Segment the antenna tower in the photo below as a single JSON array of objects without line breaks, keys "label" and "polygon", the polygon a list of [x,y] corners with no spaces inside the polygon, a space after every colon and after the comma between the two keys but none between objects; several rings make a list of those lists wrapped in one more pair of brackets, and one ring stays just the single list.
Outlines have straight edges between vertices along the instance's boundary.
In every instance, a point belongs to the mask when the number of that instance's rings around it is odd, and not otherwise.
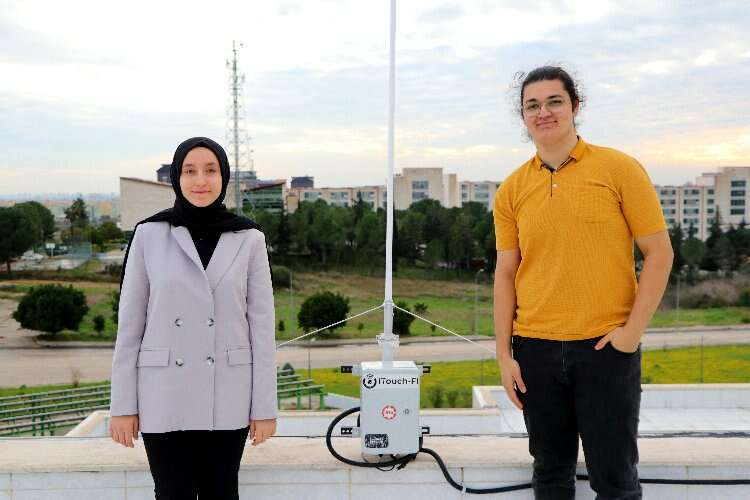
[{"label": "antenna tower", "polygon": [[[245,111],[243,95],[243,88],[245,80],[245,76],[238,67],[237,60],[237,52],[244,45],[233,40],[232,49],[232,59],[226,61],[226,65],[229,70],[229,79],[230,101],[227,112],[227,143],[229,151],[230,166],[234,172],[235,202],[237,215],[242,215],[242,196],[240,188],[240,171],[246,162],[251,163],[250,155],[253,151],[248,148],[250,137],[245,130]],[[254,168],[251,164],[248,179],[253,188],[256,177]]]}]

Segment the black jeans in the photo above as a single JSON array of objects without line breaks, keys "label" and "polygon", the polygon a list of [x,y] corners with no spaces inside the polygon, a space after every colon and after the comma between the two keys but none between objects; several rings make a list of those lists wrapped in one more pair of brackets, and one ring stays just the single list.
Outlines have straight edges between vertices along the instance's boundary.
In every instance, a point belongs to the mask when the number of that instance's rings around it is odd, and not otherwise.
[{"label": "black jeans", "polygon": [[195,430],[160,433],[142,433],[151,472],[155,485],[155,500],[195,500],[197,495],[200,500],[238,500],[238,474],[240,462],[249,431],[249,427],[236,430]]},{"label": "black jeans", "polygon": [[621,500],[642,499],[642,493],[637,470],[638,457],[637,436],[641,395],[641,348],[634,353],[625,353],[617,350],[609,343],[599,352],[593,348],[602,337],[578,341],[554,341],[512,336],[513,355],[519,364],[527,392],[516,391],[523,405],[523,414],[529,437],[529,451],[534,459],[532,484],[536,500],[572,500],[575,496],[575,475],[580,434],[591,487],[596,493],[596,500]]}]

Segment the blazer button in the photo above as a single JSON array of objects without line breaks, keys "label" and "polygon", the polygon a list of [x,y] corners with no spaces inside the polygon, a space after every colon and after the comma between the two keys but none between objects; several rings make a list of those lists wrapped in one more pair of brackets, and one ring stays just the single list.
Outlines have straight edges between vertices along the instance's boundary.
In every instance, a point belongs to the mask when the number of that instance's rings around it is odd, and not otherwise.
[{"label": "blazer button", "polygon": [[174,323],[177,327],[181,327],[183,323],[183,320],[180,318],[176,318]]},{"label": "blazer button", "polygon": [[214,362],[214,358],[210,356],[206,359],[208,365],[212,365]]},{"label": "blazer button", "polygon": [[209,318],[206,323],[207,325],[207,326],[211,327],[214,326],[215,322],[213,318]]},{"label": "blazer button", "polygon": [[182,358],[177,358],[175,362],[177,366],[182,366],[184,363]]}]

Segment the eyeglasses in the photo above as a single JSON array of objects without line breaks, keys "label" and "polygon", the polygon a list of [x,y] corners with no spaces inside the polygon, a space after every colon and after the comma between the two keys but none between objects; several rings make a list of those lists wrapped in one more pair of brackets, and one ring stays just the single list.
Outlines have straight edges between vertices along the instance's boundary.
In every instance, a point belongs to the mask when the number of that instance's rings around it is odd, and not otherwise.
[{"label": "eyeglasses", "polygon": [[549,112],[553,113],[561,110],[565,104],[565,99],[558,97],[554,97],[541,104],[537,101],[531,101],[526,103],[523,107],[524,114],[528,116],[535,116],[540,113],[542,106],[545,106]]}]

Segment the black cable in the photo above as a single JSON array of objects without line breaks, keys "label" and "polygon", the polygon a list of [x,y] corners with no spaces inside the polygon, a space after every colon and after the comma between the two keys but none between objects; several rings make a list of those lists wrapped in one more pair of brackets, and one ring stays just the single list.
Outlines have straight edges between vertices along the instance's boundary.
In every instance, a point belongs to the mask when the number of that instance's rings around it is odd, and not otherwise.
[{"label": "black cable", "polygon": [[[640,483],[649,484],[669,484],[692,485],[750,485],[750,479],[717,480],[706,479],[706,480],[697,479],[693,480],[685,479],[655,479],[639,478]],[[588,481],[590,477],[587,475],[576,475],[576,479]]]},{"label": "black cable", "polygon": [[[337,453],[333,448],[331,438],[335,425],[347,416],[360,411],[360,407],[354,407],[343,412],[334,419],[329,426],[326,435],[326,443],[330,453],[341,462],[355,466],[379,468],[398,465],[398,470],[402,469],[411,461],[415,459],[418,453],[424,453],[433,457],[436,461],[448,483],[457,490],[473,494],[487,494],[514,491],[531,488],[531,483],[526,483],[502,487],[490,488],[469,488],[455,481],[450,475],[441,457],[433,450],[421,446],[424,438],[420,437],[420,447],[418,452],[387,462],[360,462],[348,459]],[[698,485],[750,485],[750,479],[713,480],[709,479],[703,480],[697,479],[693,480],[685,479],[655,479],[641,478],[639,483],[649,484]],[[589,475],[576,475],[576,480],[589,480]]]},{"label": "black cable", "polygon": [[450,485],[460,491],[473,494],[488,494],[514,491],[531,488],[531,483],[527,483],[503,487],[489,488],[474,488],[466,487],[456,482],[450,475],[444,463],[438,454],[433,450],[426,448],[422,448],[418,451],[431,455],[437,462],[444,476]]},{"label": "black cable", "polygon": [[355,466],[377,468],[400,465],[408,463],[416,458],[417,453],[406,455],[405,456],[394,460],[383,462],[376,462],[356,461],[344,457],[334,450],[332,443],[332,434],[336,424],[349,415],[360,411],[360,407],[353,407],[343,412],[333,419],[326,433],[326,444],[329,451],[332,455],[340,461],[349,465]]}]

